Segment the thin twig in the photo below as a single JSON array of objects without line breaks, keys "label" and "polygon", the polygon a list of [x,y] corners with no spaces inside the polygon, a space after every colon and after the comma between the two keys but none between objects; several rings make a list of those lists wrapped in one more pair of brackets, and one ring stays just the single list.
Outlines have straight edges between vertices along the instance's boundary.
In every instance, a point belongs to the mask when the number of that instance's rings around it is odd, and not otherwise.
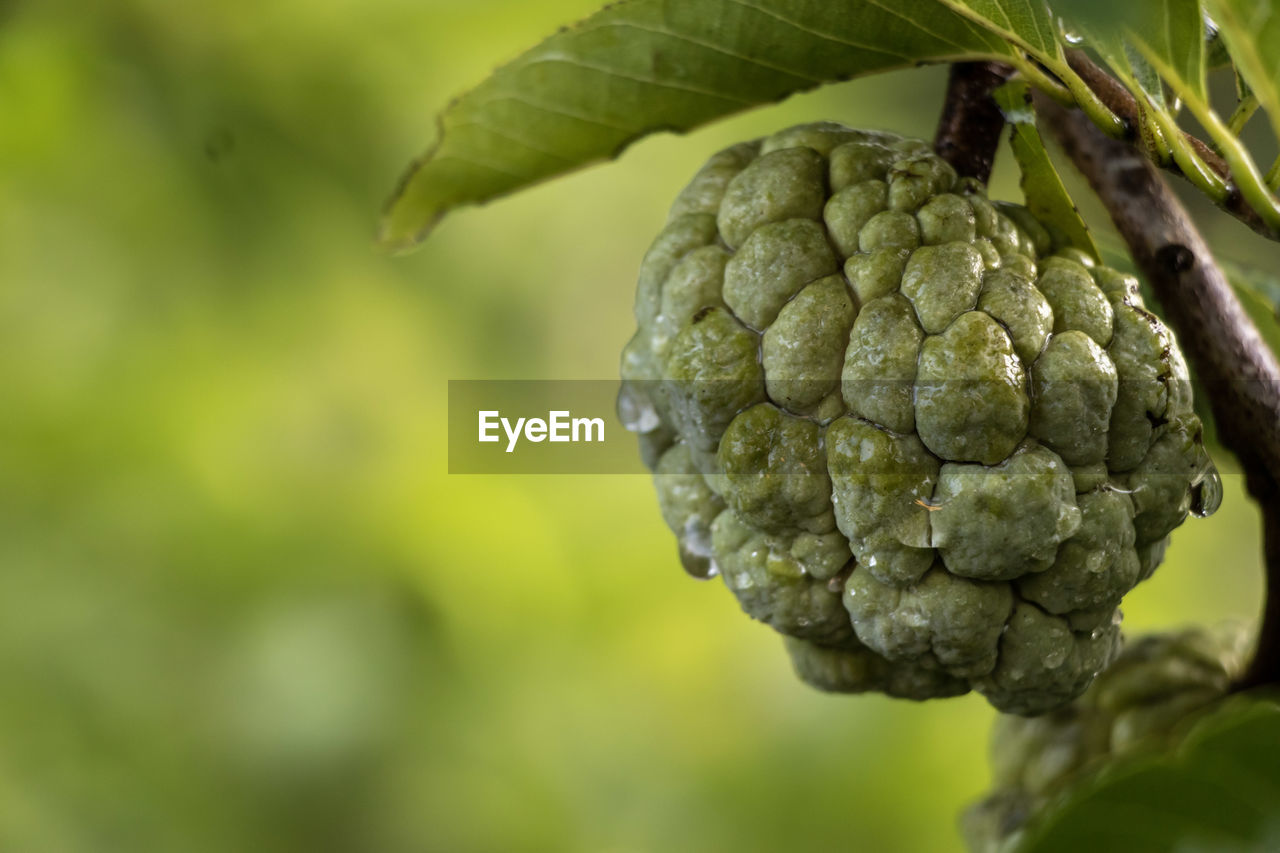
[{"label": "thin twig", "polygon": [[1036,107],[1068,155],[1096,191],[1154,291],[1196,371],[1209,400],[1223,445],[1236,454],[1247,474],[1247,487],[1263,511],[1266,571],[1270,596],[1264,615],[1257,653],[1240,686],[1280,683],[1280,366],[1242,307],[1183,206],[1149,161],[1129,143],[1104,136],[1080,111],[1064,109],[1045,96],[1036,95]]},{"label": "thin twig", "polygon": [[[1136,127],[1139,120],[1139,110],[1137,101],[1125,86],[1094,63],[1085,52],[1078,50],[1067,51],[1068,64],[1089,86],[1109,108],[1123,119],[1130,128]],[[1204,161],[1218,174],[1224,178],[1228,176],[1228,169],[1225,160],[1208,145],[1191,134],[1185,134],[1189,144]]]},{"label": "thin twig", "polygon": [[988,182],[1005,120],[991,93],[1013,75],[1014,68],[995,62],[959,62],[951,66],[948,86],[935,139],[935,151],[954,168],[961,177],[973,177],[984,183]]},{"label": "thin twig", "polygon": [[[1082,50],[1071,50],[1066,53],[1069,65],[1098,96],[1103,103],[1124,121],[1133,136],[1141,125],[1141,113],[1136,99],[1122,84],[1095,64]],[[1273,239],[1278,237],[1257,212],[1248,205],[1232,181],[1226,161],[1206,143],[1189,133],[1182,133],[1186,142],[1198,157],[1216,174],[1228,182],[1229,192],[1221,207],[1258,233]],[[1182,174],[1182,170],[1171,162],[1164,167],[1176,174]]]}]

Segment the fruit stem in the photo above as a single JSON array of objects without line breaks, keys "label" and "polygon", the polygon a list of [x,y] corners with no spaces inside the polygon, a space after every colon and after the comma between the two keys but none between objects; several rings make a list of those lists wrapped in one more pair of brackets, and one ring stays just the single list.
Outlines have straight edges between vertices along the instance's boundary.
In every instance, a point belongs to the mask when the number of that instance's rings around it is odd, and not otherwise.
[{"label": "fruit stem", "polygon": [[956,62],[951,66],[948,85],[934,143],[935,151],[954,168],[961,177],[971,177],[985,183],[989,180],[1005,119],[992,93],[1015,73],[1013,68],[997,61]]},{"label": "fruit stem", "polygon": [[1280,365],[1252,323],[1184,207],[1151,163],[1129,142],[1109,138],[1078,110],[1067,110],[1041,94],[1035,96],[1036,108],[1067,154],[1095,190],[1160,302],[1196,372],[1210,404],[1222,444],[1237,456],[1246,475],[1247,488],[1261,508],[1264,521],[1264,557],[1268,590],[1256,653],[1238,687],[1280,684]]}]

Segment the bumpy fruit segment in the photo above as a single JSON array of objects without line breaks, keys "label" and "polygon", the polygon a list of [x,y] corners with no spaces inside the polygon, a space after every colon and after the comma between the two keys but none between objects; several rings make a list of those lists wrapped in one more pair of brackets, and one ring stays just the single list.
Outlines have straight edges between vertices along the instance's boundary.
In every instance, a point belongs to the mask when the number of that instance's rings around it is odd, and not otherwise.
[{"label": "bumpy fruit segment", "polygon": [[1202,446],[1185,364],[1170,331],[1142,305],[1136,281],[1065,245],[1021,207],[987,199],[982,185],[958,177],[923,141],[828,124],[798,126],[715,154],[681,194],[641,266],[635,309],[638,330],[623,354],[620,414],[637,434],[685,568],[700,578],[719,574],[747,613],[783,634],[800,677],[826,690],[873,690],[920,700],[978,689],[1000,710],[1031,716],[1061,706],[1080,694],[1119,651],[1120,599],[1160,563],[1169,534],[1193,508],[1211,512],[1216,475]]},{"label": "bumpy fruit segment", "polygon": [[1102,673],[1083,696],[1051,713],[1034,718],[1006,715],[997,718],[991,737],[992,790],[964,813],[961,823],[966,842],[974,853],[994,853],[1015,848],[1027,823],[1061,793],[1117,757],[1143,749],[1165,749],[1173,745],[1196,717],[1222,700],[1244,666],[1249,634],[1242,625],[1232,624],[1209,630],[1202,628],[1145,636],[1128,645],[1110,668]]}]

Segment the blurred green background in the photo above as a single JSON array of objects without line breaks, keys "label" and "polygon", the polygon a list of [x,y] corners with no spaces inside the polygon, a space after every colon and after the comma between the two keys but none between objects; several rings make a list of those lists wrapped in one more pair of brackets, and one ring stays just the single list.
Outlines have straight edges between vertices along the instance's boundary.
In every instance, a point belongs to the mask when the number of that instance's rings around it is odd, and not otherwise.
[{"label": "blurred green background", "polygon": [[[584,0],[232,0],[214,5],[131,0],[102,4],[45,1],[0,4],[0,834],[0,849],[28,851],[459,851],[958,850],[954,814],[986,785],[985,734],[993,713],[978,696],[926,704],[821,695],[795,682],[777,638],[745,619],[721,585],[685,579],[647,480],[639,476],[448,476],[445,465],[447,379],[610,378],[630,330],[634,272],[674,193],[709,154],[726,144],[795,122],[827,118],[925,136],[932,132],[945,72],[927,69],[827,88],[687,136],[648,139],[620,161],[448,219],[418,254],[389,259],[371,245],[377,213],[403,167],[431,141],[433,112],[500,61],[598,4]],[[1130,630],[1255,614],[1260,588],[1256,514],[1229,473],[1224,510],[1177,532],[1169,563],[1125,604]],[[1276,257],[1241,227],[1211,215],[1212,234],[1246,257]],[[1016,198],[1016,177],[1005,157],[993,195]]]}]

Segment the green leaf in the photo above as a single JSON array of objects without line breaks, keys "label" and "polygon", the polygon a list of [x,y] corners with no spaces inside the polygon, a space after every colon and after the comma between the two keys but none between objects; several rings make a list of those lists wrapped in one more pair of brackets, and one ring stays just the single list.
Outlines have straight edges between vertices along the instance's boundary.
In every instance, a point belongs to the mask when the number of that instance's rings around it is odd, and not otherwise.
[{"label": "green leaf", "polygon": [[[1231,66],[1232,62],[1225,43],[1215,22],[1211,27],[1207,26],[1206,60],[1206,64],[1209,70],[1214,70]],[[1212,22],[1205,22],[1208,26]]]},{"label": "green leaf", "polygon": [[1062,55],[1057,29],[1046,3],[1041,0],[942,0],[945,4],[980,23],[1042,59],[1051,58],[1060,59]]},{"label": "green leaf", "polygon": [[1236,69],[1268,114],[1275,134],[1280,137],[1280,8],[1269,0],[1208,0],[1207,4],[1211,15],[1226,43]]},{"label": "green leaf", "polygon": [[1061,231],[1071,244],[1099,259],[1099,252],[1088,229],[1069,195],[1046,150],[1036,125],[1035,114],[1029,103],[1029,87],[1025,81],[1013,80],[996,90],[995,97],[1011,129],[1011,148],[1021,170],[1021,184],[1027,207],[1037,218]]},{"label": "green leaf", "polygon": [[1048,812],[1036,818],[1016,850],[1020,853],[1077,853],[1081,850],[1124,850],[1139,853],[1171,853],[1185,851],[1256,851],[1280,849],[1280,704],[1243,695],[1196,725],[1174,753],[1123,759],[1071,791]]},{"label": "green leaf", "polygon": [[1274,353],[1280,354],[1280,277],[1270,271],[1247,264],[1220,258],[1219,263],[1242,304],[1262,336]]},{"label": "green leaf", "polygon": [[1143,53],[1126,41],[1122,46],[1124,64],[1135,83],[1150,96],[1151,101],[1156,108],[1167,109],[1167,103],[1161,78],[1157,70],[1145,57]]},{"label": "green leaf", "polygon": [[[1104,0],[1059,0],[1059,7],[1071,26],[1078,26],[1099,37],[1098,51],[1141,103],[1145,100],[1142,131],[1154,158],[1164,166],[1174,162],[1184,175],[1218,204],[1223,206],[1236,190],[1274,234],[1280,230],[1280,204],[1236,131],[1247,117],[1247,112],[1233,116],[1233,124],[1224,123],[1210,104],[1206,84],[1205,20],[1199,0],[1153,0],[1141,3],[1112,3],[1108,9]],[[1230,182],[1207,164],[1185,138],[1167,102],[1156,94],[1161,88],[1135,60],[1132,45],[1204,128],[1230,171]],[[1117,50],[1117,38],[1123,38],[1122,50]]]},{"label": "green leaf", "polygon": [[1146,57],[1170,82],[1179,81],[1182,89],[1202,101],[1207,101],[1205,34],[1203,12],[1199,0],[1160,0],[1156,2],[1132,4],[1146,11],[1144,17],[1129,31],[1132,39]]},{"label": "green leaf", "polygon": [[1233,74],[1235,82],[1237,101],[1245,101],[1253,96],[1253,92],[1246,79],[1240,74],[1239,70],[1233,67]]},{"label": "green leaf", "polygon": [[[1122,0],[1060,0],[1054,5],[1071,27],[1086,34],[1086,39],[1121,76],[1138,82],[1144,91],[1159,102],[1163,102],[1163,94],[1152,66],[1166,77],[1179,79],[1181,87],[1202,100],[1207,100],[1205,32],[1200,0],[1152,0],[1148,2],[1126,2]],[[1146,60],[1139,59],[1133,48]]]},{"label": "green leaf", "polygon": [[1276,320],[1280,322],[1280,277],[1269,271],[1223,259],[1218,260],[1233,287],[1239,292],[1244,292],[1266,304]]},{"label": "green leaf", "polygon": [[436,144],[404,175],[383,219],[380,240],[389,248],[406,249],[422,239],[443,215],[458,206],[483,202],[618,154],[632,142],[657,131],[683,132],[709,121],[828,82],[928,62],[984,58],[1009,58],[1013,51],[1004,41],[932,0],[685,0],[622,0],[544,41],[450,104],[440,116]]}]

